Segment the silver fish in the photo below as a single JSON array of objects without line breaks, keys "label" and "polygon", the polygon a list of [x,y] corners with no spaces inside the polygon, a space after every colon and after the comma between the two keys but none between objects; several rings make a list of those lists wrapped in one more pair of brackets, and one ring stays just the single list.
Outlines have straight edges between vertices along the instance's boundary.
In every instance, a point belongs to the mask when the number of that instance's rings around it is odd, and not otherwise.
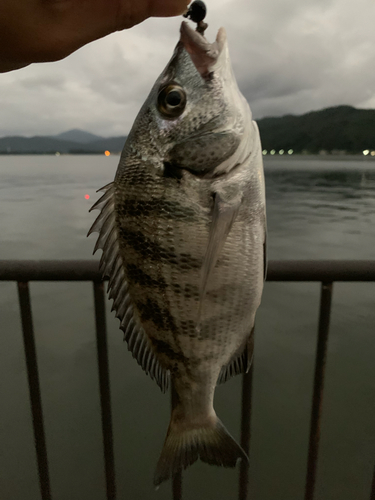
[{"label": "silver fish", "polygon": [[215,385],[249,369],[252,359],[254,318],[261,300],[265,271],[265,244],[266,232],[265,193],[260,136],[247,102],[238,89],[231,67],[225,30],[221,28],[214,43],[209,43],[204,36],[182,22],[179,41],[170,62],[157,80],[136,119],[124,147],[114,182],[103,188],[104,194],[92,208],[102,210],[89,232],[100,232],[95,248],[104,250],[100,264],[103,274],[109,277],[109,295],[129,349],[138,363],[164,391],[172,382],[176,397],[167,434],[153,481],[157,485],[198,460],[225,467],[234,467],[239,459],[247,459],[246,454],[227,431],[216,415],[213,405]]}]

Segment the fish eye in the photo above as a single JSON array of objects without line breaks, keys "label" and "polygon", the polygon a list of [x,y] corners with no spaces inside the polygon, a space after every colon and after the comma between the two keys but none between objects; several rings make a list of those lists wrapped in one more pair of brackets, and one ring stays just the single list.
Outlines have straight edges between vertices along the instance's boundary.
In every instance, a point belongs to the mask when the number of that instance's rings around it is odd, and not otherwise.
[{"label": "fish eye", "polygon": [[158,97],[158,109],[161,114],[166,118],[171,119],[175,118],[181,115],[185,109],[186,103],[186,95],[183,89],[178,85],[174,83],[170,83],[162,88],[159,92]]}]

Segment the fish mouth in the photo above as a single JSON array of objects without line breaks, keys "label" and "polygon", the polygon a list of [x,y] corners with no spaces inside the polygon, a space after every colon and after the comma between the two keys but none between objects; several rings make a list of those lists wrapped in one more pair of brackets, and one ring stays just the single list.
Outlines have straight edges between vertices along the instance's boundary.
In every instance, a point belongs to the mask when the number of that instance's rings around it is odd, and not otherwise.
[{"label": "fish mouth", "polygon": [[196,68],[203,78],[207,78],[209,76],[217,62],[223,52],[227,42],[226,32],[224,28],[219,29],[215,42],[211,43],[202,35],[198,32],[192,29],[187,22],[183,21],[180,30],[180,41],[190,56]]}]

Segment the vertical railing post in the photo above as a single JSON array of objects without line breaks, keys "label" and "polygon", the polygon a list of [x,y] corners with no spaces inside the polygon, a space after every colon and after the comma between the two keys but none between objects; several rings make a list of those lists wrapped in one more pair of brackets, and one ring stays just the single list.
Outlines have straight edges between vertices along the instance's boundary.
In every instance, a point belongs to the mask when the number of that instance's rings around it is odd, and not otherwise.
[{"label": "vertical railing post", "polygon": [[[250,368],[247,373],[243,374],[242,381],[241,410],[241,437],[240,442],[241,446],[249,458],[250,450],[251,424],[252,387],[253,376],[254,354],[255,326],[253,326],[247,342],[247,355],[251,357],[249,360],[250,364]],[[247,500],[249,488],[249,463],[242,459],[240,463],[239,480],[239,500]]]},{"label": "vertical railing post", "polygon": [[316,476],[319,445],[324,383],[324,378],[326,359],[328,340],[330,319],[333,283],[322,283],[321,290],[320,308],[318,334],[315,369],[313,397],[311,417],[309,446],[305,494],[305,500],[313,500],[314,494]]},{"label": "vertical railing post", "polygon": [[181,470],[175,474],[172,479],[172,496],[173,500],[182,500],[182,472]]},{"label": "vertical railing post", "polygon": [[[240,439],[241,446],[248,456],[250,451],[251,421],[252,379],[253,380],[253,362],[249,371],[250,372],[244,374],[242,378],[242,390],[241,413],[241,441]],[[247,500],[248,496],[249,482],[249,463],[241,459],[239,477],[239,500]]]},{"label": "vertical railing post", "polygon": [[37,359],[32,316],[29,287],[27,282],[18,282],[18,292],[20,308],[27,373],[34,435],[35,446],[36,452],[41,496],[42,500],[51,500],[51,494],[47,453],[40,388]]},{"label": "vertical railing post", "polygon": [[94,293],[95,311],[96,333],[97,355],[98,363],[101,413],[103,441],[106,483],[107,500],[115,500],[116,496],[115,471],[114,461],[113,440],[111,405],[107,340],[107,335],[105,313],[105,303],[104,284],[101,282],[94,282]]},{"label": "vertical railing post", "polygon": [[371,489],[370,500],[375,500],[375,466],[374,469],[372,481],[372,485]]},{"label": "vertical railing post", "polygon": [[[173,500],[182,500],[182,472],[180,469],[172,478],[172,496]],[[175,407],[177,395],[174,386],[172,378],[171,379],[171,410]]]}]

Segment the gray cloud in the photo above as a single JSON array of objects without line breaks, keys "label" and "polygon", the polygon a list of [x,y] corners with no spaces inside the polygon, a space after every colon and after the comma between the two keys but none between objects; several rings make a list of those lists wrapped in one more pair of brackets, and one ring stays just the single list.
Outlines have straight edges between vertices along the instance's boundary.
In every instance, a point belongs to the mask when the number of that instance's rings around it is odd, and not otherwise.
[{"label": "gray cloud", "polygon": [[[206,36],[213,39],[219,26],[224,25],[227,31],[233,66],[241,89],[249,101],[255,117],[293,113],[297,114],[332,105],[345,104],[375,108],[375,31],[373,25],[375,6],[373,0],[358,0],[354,3],[341,0],[265,0],[254,2],[246,0],[207,0],[209,29]],[[34,135],[60,132],[72,128],[80,128],[103,135],[121,135],[127,132],[156,78],[168,61],[178,38],[180,19],[152,19],[130,30],[112,35],[83,48],[63,61],[36,65],[0,76],[0,135],[17,134]]]}]

